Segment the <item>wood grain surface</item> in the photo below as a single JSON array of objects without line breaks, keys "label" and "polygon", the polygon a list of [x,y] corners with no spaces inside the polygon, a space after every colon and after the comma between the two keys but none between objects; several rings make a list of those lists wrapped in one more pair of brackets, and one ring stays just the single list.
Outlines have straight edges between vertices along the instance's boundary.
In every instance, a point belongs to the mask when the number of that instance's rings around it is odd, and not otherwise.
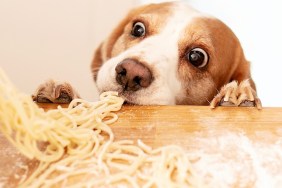
[{"label": "wood grain surface", "polygon": [[[222,182],[223,187],[228,186],[257,187],[269,181],[270,176],[276,179],[272,180],[273,187],[282,183],[282,108],[263,108],[263,110],[257,110],[256,108],[242,107],[219,107],[213,110],[206,106],[125,106],[117,113],[119,117],[117,122],[111,125],[115,135],[116,140],[128,139],[136,141],[140,139],[147,144],[153,147],[157,147],[170,144],[174,144],[182,146],[196,161],[195,168],[201,175],[205,177],[210,174],[206,181],[211,181],[211,177]],[[17,175],[21,169],[15,167],[21,164],[31,166],[37,163],[34,161],[30,161],[17,152],[7,140],[0,134],[0,187],[5,185],[11,187],[15,186],[17,181]],[[48,109],[53,108],[57,105],[51,104],[41,104],[41,107]],[[224,169],[221,176],[217,176],[218,169]],[[239,173],[234,175],[235,171]]]}]

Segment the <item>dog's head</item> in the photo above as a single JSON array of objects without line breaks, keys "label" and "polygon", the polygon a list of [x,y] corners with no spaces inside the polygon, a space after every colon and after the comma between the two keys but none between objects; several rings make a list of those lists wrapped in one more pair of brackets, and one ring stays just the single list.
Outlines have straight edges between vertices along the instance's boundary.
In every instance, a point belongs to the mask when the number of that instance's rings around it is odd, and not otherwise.
[{"label": "dog's head", "polygon": [[95,54],[91,67],[99,91],[116,91],[130,103],[139,104],[190,104],[205,105],[211,100],[223,85],[233,80],[242,80],[250,77],[249,68],[249,64],[245,59],[241,46],[238,40],[231,30],[223,23],[215,18],[201,13],[182,3],[177,2],[171,3],[153,4],[140,7],[133,10],[124,18],[108,38],[100,45]]}]

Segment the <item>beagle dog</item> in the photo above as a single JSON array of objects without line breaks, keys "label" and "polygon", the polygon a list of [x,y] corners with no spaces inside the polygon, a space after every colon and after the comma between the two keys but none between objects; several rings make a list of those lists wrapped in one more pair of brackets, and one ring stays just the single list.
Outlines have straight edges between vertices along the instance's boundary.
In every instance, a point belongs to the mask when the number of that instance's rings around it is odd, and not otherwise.
[{"label": "beagle dog", "polygon": [[[112,32],[108,38],[102,42],[96,51],[91,65],[91,69],[99,92],[110,91],[116,91],[124,98],[127,103],[141,105],[210,105],[212,109],[219,105],[228,106],[255,106],[259,109],[263,108],[256,92],[256,88],[250,72],[250,64],[246,59],[239,41],[231,29],[218,19],[200,12],[182,2],[165,2],[167,3],[145,5],[131,10]],[[41,84],[32,97],[36,102],[47,102],[66,103],[79,96],[70,84],[56,82],[51,80]]]}]

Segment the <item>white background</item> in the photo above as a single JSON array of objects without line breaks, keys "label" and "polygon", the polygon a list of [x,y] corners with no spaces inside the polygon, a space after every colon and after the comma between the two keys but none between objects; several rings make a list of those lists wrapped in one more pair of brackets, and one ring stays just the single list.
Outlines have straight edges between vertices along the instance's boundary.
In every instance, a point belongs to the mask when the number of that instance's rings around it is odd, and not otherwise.
[{"label": "white background", "polygon": [[[97,95],[90,71],[90,64],[94,49],[107,35],[129,8],[138,4],[155,1],[121,0],[109,0],[105,1],[95,0],[84,0],[80,1],[66,0],[0,0],[0,66],[4,69],[15,84],[23,91],[31,94],[42,81],[51,78],[70,81],[84,98],[91,100],[97,99]],[[231,27],[242,43],[246,56],[252,63],[252,73],[258,89],[259,96],[265,106],[282,106],[282,89],[280,84],[282,76],[281,46],[282,42],[282,3],[277,0],[262,1],[248,0],[187,0],[196,8],[220,18]]]}]

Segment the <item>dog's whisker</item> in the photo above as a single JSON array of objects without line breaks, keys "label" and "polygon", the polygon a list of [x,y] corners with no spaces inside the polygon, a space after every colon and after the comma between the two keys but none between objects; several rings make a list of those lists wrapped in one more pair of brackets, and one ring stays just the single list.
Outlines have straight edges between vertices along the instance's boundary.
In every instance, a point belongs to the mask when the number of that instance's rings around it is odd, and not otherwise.
[{"label": "dog's whisker", "polygon": [[212,102],[208,100],[208,99],[207,97],[206,100],[210,105],[211,103]]}]

